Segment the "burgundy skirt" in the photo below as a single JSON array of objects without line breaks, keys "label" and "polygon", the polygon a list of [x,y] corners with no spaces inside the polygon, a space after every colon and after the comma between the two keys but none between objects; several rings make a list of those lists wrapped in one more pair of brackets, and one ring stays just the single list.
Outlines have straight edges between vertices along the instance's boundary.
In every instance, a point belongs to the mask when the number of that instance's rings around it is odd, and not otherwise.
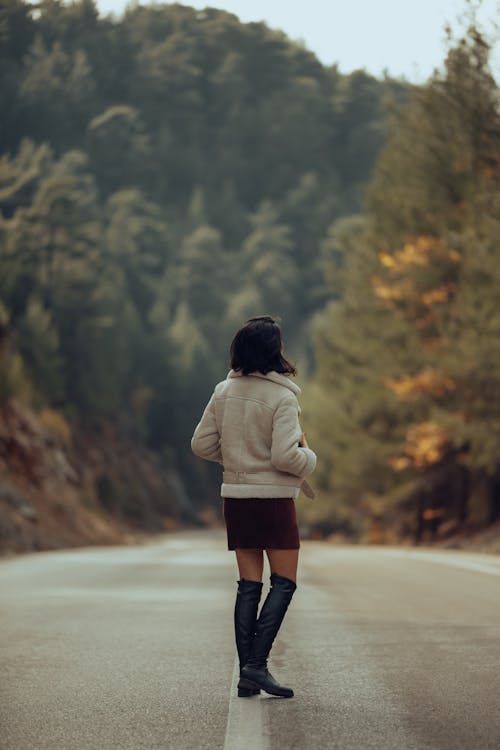
[{"label": "burgundy skirt", "polygon": [[294,498],[222,498],[223,502],[222,510],[227,532],[228,550],[251,548],[270,549],[297,549],[301,546]]}]

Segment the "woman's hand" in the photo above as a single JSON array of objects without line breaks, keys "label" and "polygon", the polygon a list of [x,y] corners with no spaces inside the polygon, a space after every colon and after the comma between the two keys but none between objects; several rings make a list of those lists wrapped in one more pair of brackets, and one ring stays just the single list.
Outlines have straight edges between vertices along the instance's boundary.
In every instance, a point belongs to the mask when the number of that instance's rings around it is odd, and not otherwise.
[{"label": "woman's hand", "polygon": [[301,437],[299,441],[299,446],[302,447],[309,447],[306,437],[306,433],[304,432],[303,431]]}]

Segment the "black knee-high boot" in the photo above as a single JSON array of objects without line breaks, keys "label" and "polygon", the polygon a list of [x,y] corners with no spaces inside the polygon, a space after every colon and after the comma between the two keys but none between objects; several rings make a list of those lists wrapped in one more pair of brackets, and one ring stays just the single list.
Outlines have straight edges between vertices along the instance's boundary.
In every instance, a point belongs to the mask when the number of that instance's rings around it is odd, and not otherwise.
[{"label": "black knee-high boot", "polygon": [[238,583],[238,588],[234,611],[234,618],[235,636],[240,668],[240,679],[238,685],[238,697],[248,697],[260,693],[260,688],[254,685],[246,684],[245,679],[241,677],[241,669],[245,664],[249,656],[250,648],[254,636],[258,605],[261,597],[263,582],[241,579]]},{"label": "black knee-high boot", "polygon": [[271,587],[262,607],[255,626],[255,634],[252,641],[248,658],[240,673],[246,688],[250,686],[261,688],[268,693],[283,697],[293,697],[293,690],[278,683],[267,668],[267,661],[272,645],[281,625],[287,609],[297,586],[295,582],[286,577],[274,573],[270,575]]}]

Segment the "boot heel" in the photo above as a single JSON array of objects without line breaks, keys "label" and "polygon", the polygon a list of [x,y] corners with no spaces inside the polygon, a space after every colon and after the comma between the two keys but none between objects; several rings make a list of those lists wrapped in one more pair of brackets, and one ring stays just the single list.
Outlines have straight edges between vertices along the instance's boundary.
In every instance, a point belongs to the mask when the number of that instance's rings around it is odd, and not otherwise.
[{"label": "boot heel", "polygon": [[238,688],[238,697],[250,697],[259,693],[260,693],[260,689],[246,688]]},{"label": "boot heel", "polygon": [[247,679],[240,677],[238,684],[238,697],[249,697],[260,693],[260,687],[254,683]]}]

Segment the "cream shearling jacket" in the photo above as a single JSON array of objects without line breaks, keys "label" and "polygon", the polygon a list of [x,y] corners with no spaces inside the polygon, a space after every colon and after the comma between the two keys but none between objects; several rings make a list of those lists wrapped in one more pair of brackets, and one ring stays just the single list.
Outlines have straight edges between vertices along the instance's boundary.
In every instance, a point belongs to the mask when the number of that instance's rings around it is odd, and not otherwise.
[{"label": "cream shearling jacket", "polygon": [[302,389],[286,375],[273,371],[266,374],[256,371],[245,376],[231,369],[225,379],[217,384],[191,439],[191,447],[194,454],[207,460],[221,463],[224,470],[220,496],[237,498],[278,497],[296,499],[301,488],[308,497],[314,497],[314,492],[304,478],[314,470],[316,465],[316,455],[313,450],[298,445],[302,432],[299,420],[301,410],[297,397]]}]

